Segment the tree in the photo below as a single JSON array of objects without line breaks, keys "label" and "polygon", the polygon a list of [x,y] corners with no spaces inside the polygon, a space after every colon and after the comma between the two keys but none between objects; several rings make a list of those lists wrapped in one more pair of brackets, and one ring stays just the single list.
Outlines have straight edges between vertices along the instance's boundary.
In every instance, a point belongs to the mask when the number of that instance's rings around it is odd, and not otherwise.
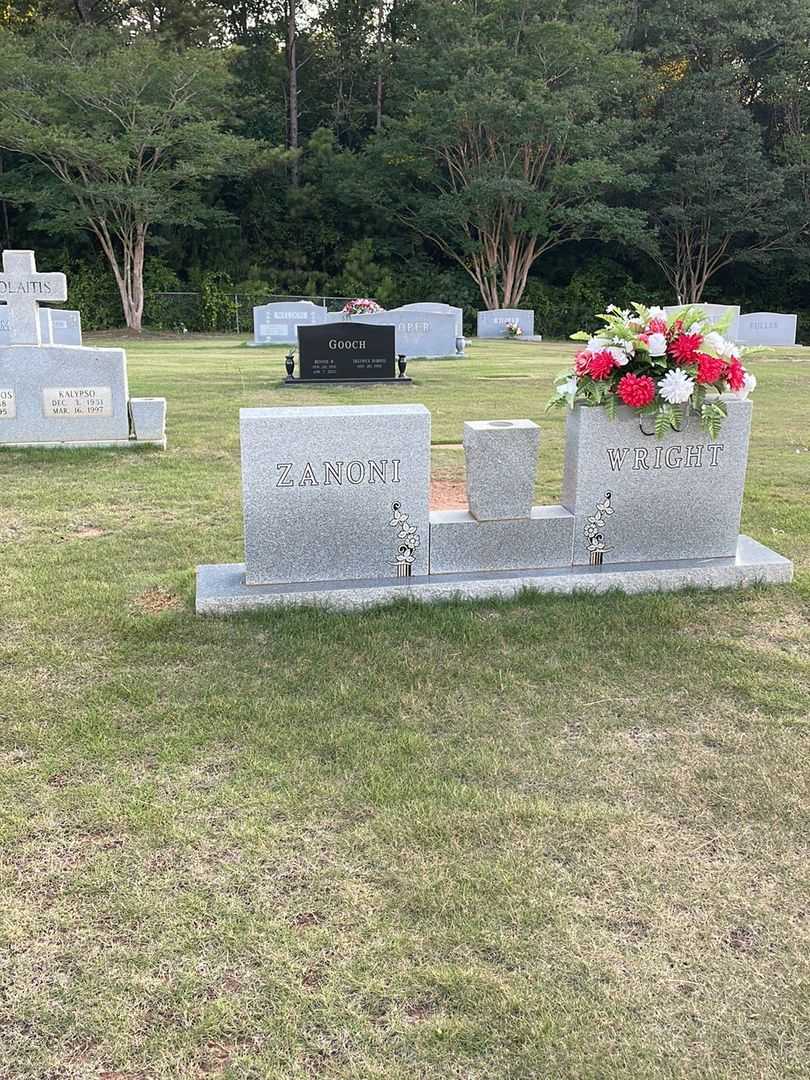
[{"label": "tree", "polygon": [[472,276],[488,308],[518,304],[531,270],[545,253],[564,243],[590,236],[632,238],[641,228],[643,216],[622,205],[622,195],[642,185],[640,161],[652,158],[636,132],[632,139],[631,93],[640,93],[639,66],[631,55],[622,55],[603,17],[594,23],[587,4],[568,4],[565,16],[551,0],[434,0],[411,21],[410,42],[399,40],[400,70],[407,65],[423,82],[414,88],[405,117],[391,119],[373,149],[379,186],[367,199],[380,201]]},{"label": "tree", "polygon": [[724,75],[696,72],[675,83],[658,101],[656,139],[663,152],[659,174],[645,201],[653,227],[644,244],[675,291],[678,303],[699,303],[710,280],[722,269],[738,261],[760,259],[765,254],[793,244],[808,225],[801,206],[786,194],[783,171],[764,155],[761,131],[750,114],[737,98],[735,89]]},{"label": "tree", "polygon": [[94,235],[115,276],[127,326],[135,332],[141,329],[144,299],[143,269],[146,246],[157,226],[197,227],[223,217],[204,202],[203,184],[216,176],[237,174],[262,159],[255,144],[223,130],[229,87],[228,56],[224,51],[196,50],[178,51],[147,37],[127,41],[106,30],[69,30],[63,26],[26,34],[0,33],[0,90],[5,105],[0,113],[0,148],[19,155],[24,165],[0,179],[0,197],[34,205],[47,227],[67,232],[83,229]]}]

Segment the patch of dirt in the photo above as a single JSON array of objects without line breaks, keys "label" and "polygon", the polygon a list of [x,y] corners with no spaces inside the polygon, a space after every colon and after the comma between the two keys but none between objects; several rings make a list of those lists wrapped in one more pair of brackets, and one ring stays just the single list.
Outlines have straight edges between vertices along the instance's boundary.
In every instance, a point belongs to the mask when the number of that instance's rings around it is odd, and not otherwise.
[{"label": "patch of dirt", "polygon": [[753,927],[741,926],[739,927],[733,927],[728,933],[725,940],[728,948],[735,952],[747,953],[753,950],[757,943],[757,932]]},{"label": "patch of dirt", "polygon": [[466,486],[464,481],[441,480],[431,480],[430,510],[457,509],[468,510],[468,505],[466,493]]},{"label": "patch of dirt", "polygon": [[417,1023],[422,1022],[430,1018],[436,1011],[437,1007],[435,1003],[428,1001],[413,1001],[405,1004],[403,1008],[403,1014],[405,1019],[411,1023]]},{"label": "patch of dirt", "polygon": [[105,530],[95,525],[88,523],[79,523],[70,527],[70,533],[75,537],[79,539],[91,539],[98,538],[105,535]]},{"label": "patch of dirt", "polygon": [[308,912],[299,912],[292,916],[290,920],[291,925],[298,928],[306,928],[321,925],[324,921],[324,916],[315,912],[310,911]]},{"label": "patch of dirt", "polygon": [[181,601],[177,594],[159,587],[150,587],[141,594],[133,599],[133,605],[145,614],[158,614],[178,607]]}]

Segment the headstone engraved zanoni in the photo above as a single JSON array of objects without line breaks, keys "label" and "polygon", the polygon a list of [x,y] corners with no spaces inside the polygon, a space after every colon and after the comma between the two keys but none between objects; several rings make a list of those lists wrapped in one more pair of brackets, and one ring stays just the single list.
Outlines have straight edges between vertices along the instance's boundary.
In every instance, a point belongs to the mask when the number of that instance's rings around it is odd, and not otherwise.
[{"label": "headstone engraved zanoni", "polygon": [[738,532],[752,407],[749,401],[730,397],[720,437],[714,440],[692,420],[657,442],[624,406],[614,422],[603,409],[578,406],[568,416],[562,496],[559,505],[532,506],[540,432],[530,420],[475,421],[465,425],[464,440],[470,510],[428,511],[430,468],[430,417],[423,405],[242,409],[241,428],[245,563],[198,567],[197,612],[222,613],[282,604],[316,603],[341,608],[364,607],[398,598],[435,599],[516,595],[523,588],[557,591],[620,589],[631,593],[698,586],[720,587],[791,580],[792,563]]},{"label": "headstone engraved zanoni", "polygon": [[[7,300],[4,310],[9,326],[7,340],[0,344],[0,445],[21,446],[131,446],[145,443],[165,447],[165,399],[130,398],[125,353],[120,349],[82,347],[77,313],[39,308],[39,299],[64,300],[67,296],[64,274],[38,274],[33,251],[7,251],[3,253],[3,272],[0,276],[0,296]],[[61,333],[71,340],[70,344],[54,343]]]}]

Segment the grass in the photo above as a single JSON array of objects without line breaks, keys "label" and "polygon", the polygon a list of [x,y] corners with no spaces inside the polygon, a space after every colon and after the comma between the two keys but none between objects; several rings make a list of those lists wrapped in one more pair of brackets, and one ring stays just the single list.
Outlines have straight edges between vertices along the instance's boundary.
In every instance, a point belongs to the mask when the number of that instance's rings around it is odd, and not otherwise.
[{"label": "grass", "polygon": [[298,610],[216,621],[193,616],[194,565],[241,560],[238,411],[242,405],[420,400],[433,411],[434,474],[457,480],[464,474],[459,444],[463,419],[530,416],[543,427],[538,499],[557,501],[562,467],[562,416],[543,414],[552,375],[565,366],[569,345],[474,344],[466,361],[412,363],[410,389],[279,389],[283,350],[248,351],[235,338],[155,339],[128,345],[132,393],[168,396],[170,451],[0,452],[0,1077],[4,1080],[153,1080],[212,1077],[420,1080],[806,1077],[810,1071],[810,923],[808,901],[808,722],[810,718],[810,366],[796,350],[760,364],[743,530],[796,560],[795,585],[744,592],[643,597],[525,596],[513,602],[392,607],[357,616]]}]

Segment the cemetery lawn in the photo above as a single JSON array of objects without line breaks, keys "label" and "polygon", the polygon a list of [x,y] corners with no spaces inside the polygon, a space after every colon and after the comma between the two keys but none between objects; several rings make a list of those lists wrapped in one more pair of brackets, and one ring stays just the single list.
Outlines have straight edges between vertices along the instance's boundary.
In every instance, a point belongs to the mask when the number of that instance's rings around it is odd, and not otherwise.
[{"label": "cemetery lawn", "polygon": [[128,345],[131,393],[169,398],[169,451],[0,451],[0,1076],[5,1080],[170,1080],[207,1077],[420,1080],[806,1077],[810,1069],[810,899],[808,748],[810,698],[810,350],[789,350],[759,365],[743,531],[795,560],[796,582],[780,588],[643,597],[527,596],[515,601],[383,608],[363,615],[296,611],[217,620],[193,615],[195,564],[241,561],[238,411],[241,405],[421,401],[433,411],[434,476],[451,484],[463,478],[462,420],[529,416],[542,424],[538,501],[559,501],[564,415],[543,413],[552,377],[568,363],[570,344],[473,343],[467,360],[410,364],[411,388],[281,390],[282,349],[248,350],[235,338],[151,338]]}]

